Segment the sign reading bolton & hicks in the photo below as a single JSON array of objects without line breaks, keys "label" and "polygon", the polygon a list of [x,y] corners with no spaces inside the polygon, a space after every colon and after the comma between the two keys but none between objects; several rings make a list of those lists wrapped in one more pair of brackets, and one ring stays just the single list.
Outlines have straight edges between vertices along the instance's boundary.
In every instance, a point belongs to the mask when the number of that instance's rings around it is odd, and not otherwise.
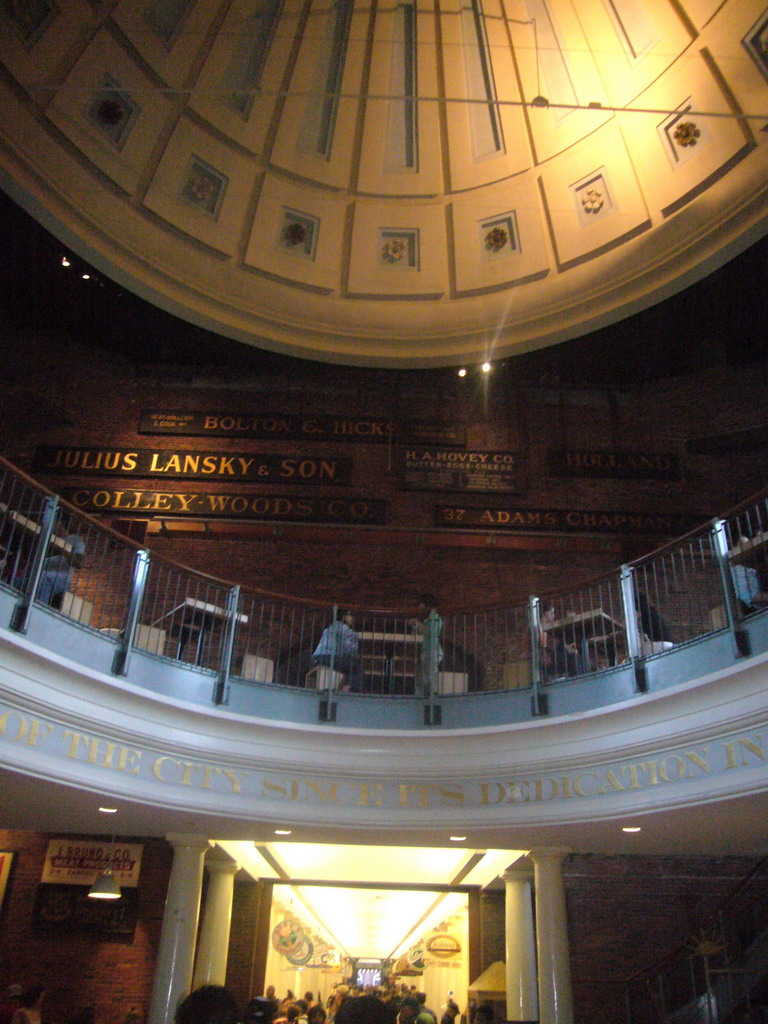
[{"label": "sign reading bolton & hicks", "polygon": [[381,525],[387,521],[387,502],[360,498],[337,497],[333,498],[319,498],[290,495],[255,495],[247,493],[204,493],[188,490],[181,492],[104,488],[72,487],[62,489],[62,496],[79,509],[95,514],[112,514],[144,516],[162,516],[296,522]]},{"label": "sign reading bolton & hicks", "polygon": [[403,484],[406,489],[448,491],[489,492],[512,491],[518,488],[518,456],[514,452],[494,451],[460,451],[432,448],[410,448],[404,450],[402,468]]},{"label": "sign reading bolton & hicks", "polygon": [[388,419],[364,419],[328,415],[308,416],[280,413],[232,413],[213,410],[208,412],[198,411],[144,411],[140,416],[139,433],[173,436],[243,437],[265,440],[298,440],[371,443],[389,443],[397,438],[414,443],[434,443],[463,446],[466,442],[466,426],[413,420],[399,425]]},{"label": "sign reading bolton & hicks", "polygon": [[349,485],[351,478],[351,458],[294,458],[276,454],[144,449],[111,449],[40,446],[36,449],[33,468],[40,472],[60,474],[127,476],[246,481],[253,483],[290,483],[336,485]]},{"label": "sign reading bolton & hicks", "polygon": [[677,455],[666,453],[649,453],[617,451],[552,449],[547,452],[549,474],[554,476],[569,477],[583,477],[621,479],[647,479],[677,481],[681,479],[680,463]]},{"label": "sign reading bolton & hicks", "polygon": [[435,512],[436,526],[472,529],[494,529],[512,532],[517,531],[620,534],[657,534],[675,536],[701,526],[709,517],[671,513],[652,513],[551,509],[492,508],[453,506],[437,506]]}]

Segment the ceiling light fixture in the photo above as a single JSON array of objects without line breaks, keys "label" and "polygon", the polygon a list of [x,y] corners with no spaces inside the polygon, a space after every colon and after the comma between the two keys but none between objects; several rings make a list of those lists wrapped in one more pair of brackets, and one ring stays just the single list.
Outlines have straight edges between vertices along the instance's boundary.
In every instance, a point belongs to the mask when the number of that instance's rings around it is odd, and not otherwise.
[{"label": "ceiling light fixture", "polygon": [[119,885],[113,875],[111,869],[107,869],[94,881],[88,893],[88,897],[94,899],[110,900],[121,898],[121,890]]},{"label": "ceiling light fixture", "polygon": [[82,279],[85,280],[89,280],[90,278],[90,274],[86,273],[83,273],[82,275]]},{"label": "ceiling light fixture", "polygon": [[483,373],[486,373],[490,372],[491,368],[491,363],[486,361],[482,364],[481,368]]},{"label": "ceiling light fixture", "polygon": [[292,834],[292,830],[276,829],[274,832],[275,835],[287,836]]},{"label": "ceiling light fixture", "polygon": [[67,256],[62,256],[61,259],[61,266],[66,267],[72,266],[71,265],[71,263]]},{"label": "ceiling light fixture", "polygon": [[100,813],[108,814],[112,814],[117,812],[117,808],[112,807],[100,806],[98,809]]},{"label": "ceiling light fixture", "polygon": [[629,833],[638,833],[641,831],[641,827],[634,826],[634,827],[626,826],[622,828],[622,832]]},{"label": "ceiling light fixture", "polygon": [[467,375],[467,369],[463,367],[458,370],[458,375],[461,379]]},{"label": "ceiling light fixture", "polygon": [[539,108],[547,108],[549,105],[549,99],[541,94],[540,71],[540,59],[537,33],[536,20],[534,17],[531,21],[533,29],[535,54],[536,58],[537,88],[537,95],[531,101],[531,106]]},{"label": "ceiling light fixture", "polygon": [[455,842],[460,842],[465,841],[467,837],[463,835],[461,836],[451,836],[449,837],[450,841]]}]

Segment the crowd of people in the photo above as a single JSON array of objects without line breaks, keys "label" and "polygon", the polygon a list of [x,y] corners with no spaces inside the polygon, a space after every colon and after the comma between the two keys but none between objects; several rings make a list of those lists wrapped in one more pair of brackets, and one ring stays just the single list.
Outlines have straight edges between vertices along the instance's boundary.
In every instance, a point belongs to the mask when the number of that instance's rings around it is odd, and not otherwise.
[{"label": "crowd of people", "polygon": [[[290,989],[283,1000],[278,999],[273,986],[268,986],[263,995],[253,998],[241,1011],[233,995],[223,986],[205,985],[187,996],[178,1008],[175,1024],[468,1024],[452,994],[448,993],[445,1004],[437,1011],[427,1006],[427,995],[405,984],[388,983],[378,987],[357,988],[342,984],[337,985],[325,1003],[309,991],[298,999]],[[489,1002],[473,1008],[470,1024],[494,1024],[493,1007]]]},{"label": "crowd of people", "polygon": [[[263,995],[253,998],[242,1009],[234,996],[225,986],[205,985],[192,992],[179,1004],[175,1017],[175,1024],[467,1024],[466,1016],[462,1014],[452,992],[447,993],[446,1001],[438,1012],[427,1006],[427,995],[405,984],[386,983],[379,987],[356,988],[345,984],[337,984],[325,1003],[309,991],[298,999],[290,989],[282,1000],[277,998],[274,986],[268,986]],[[0,998],[0,1024],[41,1024],[41,1010],[45,997],[45,988],[38,983],[25,987],[14,983],[8,987]],[[481,1004],[470,1014],[470,1024],[494,1024],[492,1004]]]}]

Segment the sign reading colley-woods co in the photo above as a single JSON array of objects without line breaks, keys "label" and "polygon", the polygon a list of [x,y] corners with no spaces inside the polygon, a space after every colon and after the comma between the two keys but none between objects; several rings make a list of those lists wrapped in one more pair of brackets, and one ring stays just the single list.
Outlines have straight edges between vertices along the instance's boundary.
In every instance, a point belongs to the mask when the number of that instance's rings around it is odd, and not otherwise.
[{"label": "sign reading colley-woods co", "polygon": [[291,483],[333,485],[349,485],[351,478],[351,459],[330,457],[287,457],[279,454],[145,449],[113,449],[40,446],[36,449],[33,468],[39,472],[59,474],[159,477],[178,479],[209,479],[221,481],[247,481],[251,483]]},{"label": "sign reading colley-woods co", "polygon": [[676,455],[668,453],[651,453],[616,451],[550,449],[547,454],[549,473],[554,476],[569,477],[585,477],[619,479],[648,479],[676,481],[681,479],[680,463]]},{"label": "sign reading colley-woods co", "polygon": [[95,514],[213,518],[227,518],[243,520],[380,525],[386,522],[387,502],[347,497],[319,498],[292,495],[256,495],[245,493],[203,493],[188,489],[182,492],[105,488],[71,487],[62,489],[62,496],[79,509]]},{"label": "sign reading colley-woods co", "polygon": [[675,536],[701,526],[707,520],[708,516],[671,513],[647,513],[643,512],[521,508],[517,507],[495,508],[456,506],[436,506],[435,516],[436,525],[442,527],[515,531],[621,534],[657,534]]},{"label": "sign reading colley-woods co", "polygon": [[263,440],[297,440],[376,443],[389,443],[394,440],[428,444],[433,443],[463,446],[466,442],[466,426],[413,420],[399,425],[388,419],[366,419],[327,415],[309,416],[284,413],[232,413],[213,410],[208,412],[198,411],[144,411],[140,416],[139,433],[175,436],[245,437]]},{"label": "sign reading colley-woods co", "polygon": [[402,468],[403,484],[405,488],[419,490],[486,492],[512,491],[518,489],[518,457],[516,453],[505,451],[460,451],[432,448],[407,448],[402,455]]}]

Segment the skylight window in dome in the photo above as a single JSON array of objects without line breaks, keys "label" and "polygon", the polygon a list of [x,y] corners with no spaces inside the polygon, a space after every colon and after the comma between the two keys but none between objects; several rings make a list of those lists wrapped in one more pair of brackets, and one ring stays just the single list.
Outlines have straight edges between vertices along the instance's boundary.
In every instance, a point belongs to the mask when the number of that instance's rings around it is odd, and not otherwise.
[{"label": "skylight window in dome", "polygon": [[255,95],[259,88],[266,60],[283,8],[283,0],[260,0],[243,22],[242,32],[225,73],[225,86],[228,104],[245,118],[249,115]]},{"label": "skylight window in dome", "polygon": [[398,4],[393,12],[392,41],[390,73],[390,97],[387,118],[387,143],[385,149],[385,170],[397,172],[417,170],[418,166],[417,105],[417,27],[416,10],[413,3]]},{"label": "skylight window in dome", "polygon": [[470,0],[469,4],[463,4],[461,10],[461,21],[467,94],[473,153],[475,160],[481,160],[504,152],[504,143],[497,102],[497,98],[490,52],[481,0]]}]

